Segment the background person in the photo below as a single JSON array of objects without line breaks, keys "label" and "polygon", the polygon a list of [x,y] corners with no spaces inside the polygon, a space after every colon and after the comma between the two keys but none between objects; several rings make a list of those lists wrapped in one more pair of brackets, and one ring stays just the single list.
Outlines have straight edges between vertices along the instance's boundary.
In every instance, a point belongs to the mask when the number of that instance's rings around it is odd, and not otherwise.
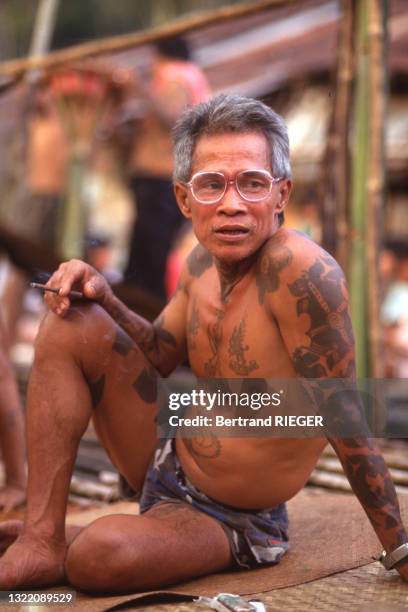
[{"label": "background person", "polygon": [[67,160],[68,153],[66,135],[54,101],[47,86],[38,86],[34,95],[32,108],[27,122],[26,179],[26,193],[23,199],[18,203],[14,212],[14,223],[19,232],[33,242],[42,245],[46,244],[49,248],[56,249],[59,229],[58,225],[62,208],[67,176]]},{"label": "background person", "polygon": [[386,269],[385,263],[388,263],[388,281],[383,302],[381,308],[381,320],[383,328],[385,351],[385,363],[386,375],[395,378],[408,378],[408,244],[400,241],[394,241],[386,244],[382,257],[382,271]]},{"label": "background person", "polygon": [[172,182],[173,160],[171,129],[186,107],[205,101],[209,96],[209,85],[201,69],[191,61],[189,48],[185,40],[180,38],[160,40],[156,47],[156,56],[152,65],[151,78],[147,86],[138,80],[135,93],[143,98],[145,105],[145,113],[143,119],[135,124],[133,141],[130,152],[129,165],[130,186],[137,212],[135,224],[131,233],[129,255],[124,275],[126,280],[162,299],[166,297],[165,281],[166,261],[175,235],[182,224],[183,218],[175,201]]}]

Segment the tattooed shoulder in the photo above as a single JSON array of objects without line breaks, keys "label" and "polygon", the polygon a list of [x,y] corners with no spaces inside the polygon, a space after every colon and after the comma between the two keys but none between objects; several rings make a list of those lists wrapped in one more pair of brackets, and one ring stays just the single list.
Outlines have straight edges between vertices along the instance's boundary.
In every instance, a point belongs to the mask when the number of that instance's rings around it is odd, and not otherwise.
[{"label": "tattooed shoulder", "polygon": [[256,282],[258,290],[258,300],[261,305],[265,303],[265,298],[268,293],[272,293],[278,290],[280,286],[280,273],[291,264],[294,255],[288,245],[288,235],[283,233],[278,235],[273,236],[263,248],[258,261],[256,273]]},{"label": "tattooed shoulder", "polygon": [[198,278],[208,269],[212,266],[213,260],[212,256],[202,245],[197,245],[190,254],[187,259],[187,265],[189,273],[194,277]]}]

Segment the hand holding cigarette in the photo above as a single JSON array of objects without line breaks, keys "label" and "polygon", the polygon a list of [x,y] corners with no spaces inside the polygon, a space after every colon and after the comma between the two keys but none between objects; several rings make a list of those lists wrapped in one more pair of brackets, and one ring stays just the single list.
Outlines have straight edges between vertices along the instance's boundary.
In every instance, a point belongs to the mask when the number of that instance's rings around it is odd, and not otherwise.
[{"label": "hand holding cigarette", "polygon": [[[30,282],[30,287],[40,289],[45,292],[47,291],[52,293],[59,294],[60,290],[60,288],[55,288],[49,287],[43,284],[34,282]],[[73,290],[69,292],[67,297],[71,299],[90,299],[85,296],[82,292]]]},{"label": "hand holding cigarette", "polygon": [[[57,315],[64,317],[69,311],[72,305],[76,302],[88,303],[97,302],[105,308],[106,304],[111,300],[113,295],[112,290],[106,280],[98,271],[88,264],[80,260],[73,259],[67,262],[61,263],[57,270],[52,274],[47,284],[35,283],[31,283],[31,286],[38,288],[44,292],[44,300],[48,308]],[[74,286],[78,290],[73,290]]]}]

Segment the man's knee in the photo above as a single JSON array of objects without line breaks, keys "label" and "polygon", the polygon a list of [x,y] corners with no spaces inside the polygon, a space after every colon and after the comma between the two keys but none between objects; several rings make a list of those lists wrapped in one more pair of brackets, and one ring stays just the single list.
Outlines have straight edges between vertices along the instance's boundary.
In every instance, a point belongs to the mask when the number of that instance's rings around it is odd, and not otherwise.
[{"label": "man's knee", "polygon": [[[86,528],[82,530],[69,547],[65,564],[65,569],[68,580],[72,586],[84,591],[95,592],[121,592],[123,580],[126,570],[126,554],[129,544],[127,539],[119,528],[117,523],[118,515],[113,515],[96,520]],[[132,562],[133,570],[137,564],[137,551],[134,551]]]},{"label": "man's knee", "polygon": [[95,350],[100,348],[98,345],[111,343],[115,333],[115,327],[114,323],[107,313],[97,304],[73,305],[64,318],[48,311],[40,327],[35,344],[35,351],[37,361],[44,357],[49,358],[62,350],[66,354],[78,354],[85,355],[87,351],[95,355]]}]

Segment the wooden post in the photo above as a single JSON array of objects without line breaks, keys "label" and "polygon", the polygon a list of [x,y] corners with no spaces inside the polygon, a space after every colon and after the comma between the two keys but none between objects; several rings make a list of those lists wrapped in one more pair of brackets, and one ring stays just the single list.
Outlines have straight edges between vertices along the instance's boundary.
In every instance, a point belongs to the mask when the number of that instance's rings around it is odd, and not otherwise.
[{"label": "wooden post", "polygon": [[387,93],[386,49],[387,39],[387,0],[369,0],[368,9],[368,27],[370,64],[369,87],[370,112],[369,119],[370,149],[367,188],[368,192],[367,227],[368,302],[369,338],[369,352],[370,372],[373,377],[380,378],[384,375],[381,341],[381,331],[379,317],[379,306],[380,302],[378,268],[378,257],[382,242],[382,231],[383,219],[386,164],[385,147],[385,112]]},{"label": "wooden post", "polygon": [[383,373],[381,354],[379,308],[378,257],[381,240],[381,230],[385,180],[384,125],[386,94],[386,77],[385,58],[386,36],[386,10],[387,0],[356,0],[357,14],[356,49],[356,73],[354,115],[354,130],[352,158],[352,207],[350,212],[351,244],[350,276],[352,313],[357,345],[357,369],[359,377],[381,377]]},{"label": "wooden post", "polygon": [[351,196],[350,224],[351,236],[351,251],[349,272],[352,316],[356,342],[356,355],[357,373],[360,378],[367,378],[369,374],[368,347],[368,295],[366,247],[367,195],[368,161],[369,149],[369,115],[370,111],[369,92],[368,18],[368,0],[357,0],[357,14],[356,45],[355,64],[356,68],[355,95],[353,113],[354,132],[352,141]]},{"label": "wooden post", "polygon": [[36,15],[31,41],[29,53],[29,58],[35,58],[43,56],[49,49],[56,18],[59,0],[40,0]]}]

